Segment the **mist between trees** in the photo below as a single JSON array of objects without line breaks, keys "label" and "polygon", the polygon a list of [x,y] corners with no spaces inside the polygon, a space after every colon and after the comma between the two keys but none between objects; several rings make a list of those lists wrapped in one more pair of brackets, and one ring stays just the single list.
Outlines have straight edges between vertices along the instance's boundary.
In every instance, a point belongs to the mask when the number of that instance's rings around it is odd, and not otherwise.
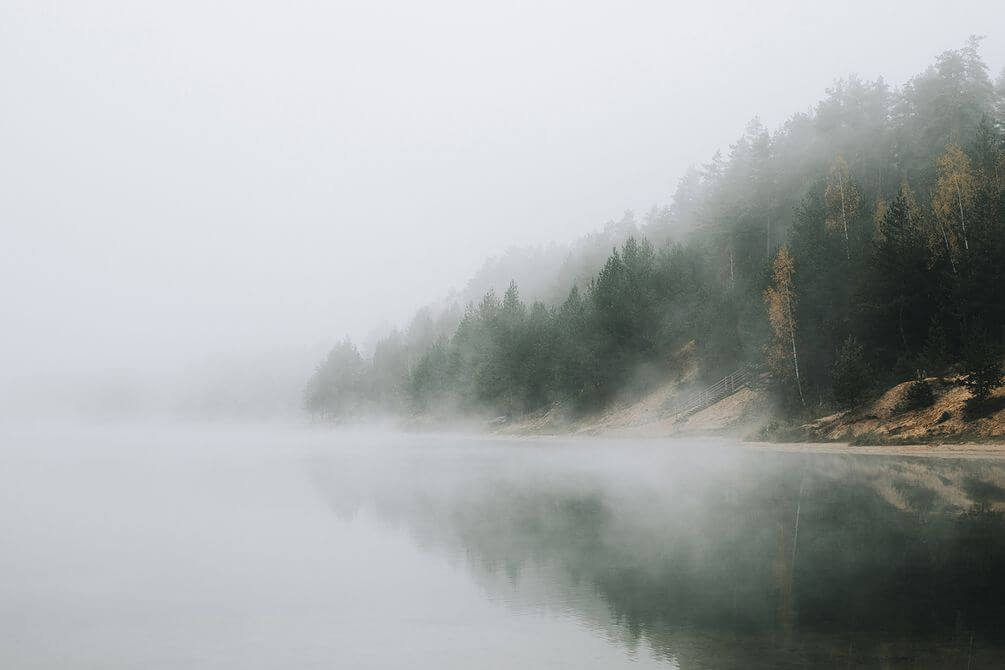
[{"label": "mist between trees", "polygon": [[[725,156],[719,153],[681,178],[669,207],[653,208],[640,226],[631,215],[562,253],[552,250],[530,253],[525,260],[535,263],[530,305],[519,296],[519,256],[487,268],[470,286],[493,285],[501,269],[513,268],[512,282],[500,298],[492,288],[463,307],[420,311],[406,331],[394,331],[376,343],[372,356],[365,359],[350,340],[339,343],[320,364],[305,389],[305,408],[317,416],[344,418],[386,413],[516,415],[560,405],[571,413],[589,412],[689,372],[695,384],[713,381],[747,364],[769,371],[769,388],[782,412],[795,415],[830,406],[850,406],[879,387],[926,374],[963,372],[984,397],[1001,381],[1000,358],[1005,330],[1005,69],[995,83],[979,54],[980,38],[971,38],[963,48],[942,53],[930,67],[895,90],[882,81],[838,80],[811,112],[798,113],[772,133],[755,118]],[[541,273],[540,263],[551,263],[552,274]]]}]

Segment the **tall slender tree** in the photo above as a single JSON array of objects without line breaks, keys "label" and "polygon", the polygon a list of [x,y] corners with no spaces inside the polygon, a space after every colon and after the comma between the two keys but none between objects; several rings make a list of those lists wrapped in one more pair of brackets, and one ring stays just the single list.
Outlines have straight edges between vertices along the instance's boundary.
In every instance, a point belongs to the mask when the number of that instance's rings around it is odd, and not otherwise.
[{"label": "tall slender tree", "polygon": [[[947,233],[947,247],[954,242],[958,248],[961,241],[964,252],[969,250],[969,243],[967,231],[967,216],[972,208],[976,193],[976,182],[970,159],[958,144],[950,144],[937,160],[938,178],[933,199],[933,210]],[[957,226],[959,230],[958,236],[954,235]]]},{"label": "tall slender tree", "polygon": [[843,156],[839,154],[833,162],[828,176],[825,194],[825,201],[828,213],[828,223],[834,228],[838,228],[843,231],[847,259],[851,260],[850,223],[857,216],[860,198],[858,191],[850,177],[848,166]]},{"label": "tall slender tree", "polygon": [[795,316],[796,296],[794,285],[794,262],[787,245],[779,249],[773,265],[772,284],[764,291],[764,300],[767,306],[769,320],[773,336],[768,353],[769,362],[780,377],[789,376],[790,370],[788,363],[791,359],[791,373],[794,378],[801,403],[805,405],[799,370],[796,336],[797,325]]}]

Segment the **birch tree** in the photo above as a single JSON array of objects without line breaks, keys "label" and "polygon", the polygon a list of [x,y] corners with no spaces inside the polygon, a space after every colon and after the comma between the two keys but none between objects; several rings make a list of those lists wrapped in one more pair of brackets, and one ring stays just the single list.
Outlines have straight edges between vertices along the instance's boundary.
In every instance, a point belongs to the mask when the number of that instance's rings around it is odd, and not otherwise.
[{"label": "birch tree", "polygon": [[[802,391],[795,334],[797,329],[795,314],[796,298],[794,287],[794,262],[787,245],[779,249],[773,264],[772,284],[764,292],[764,300],[767,306],[769,321],[773,336],[768,354],[769,362],[772,368],[783,376],[788,376],[790,371],[795,380],[801,403],[805,406],[805,400]],[[789,364],[791,358],[791,368]]]},{"label": "birch tree", "polygon": [[850,261],[850,237],[849,230],[851,221],[857,216],[860,200],[858,191],[851,179],[847,164],[843,157],[839,154],[833,163],[828,175],[825,193],[825,200],[828,216],[827,223],[830,228],[842,230],[845,242],[846,256]]},{"label": "birch tree", "polygon": [[969,251],[969,242],[967,232],[967,219],[971,212],[976,195],[976,180],[969,158],[957,144],[950,144],[937,160],[938,178],[933,199],[933,209],[946,237],[946,244],[950,254],[958,254],[961,242],[964,251]]}]

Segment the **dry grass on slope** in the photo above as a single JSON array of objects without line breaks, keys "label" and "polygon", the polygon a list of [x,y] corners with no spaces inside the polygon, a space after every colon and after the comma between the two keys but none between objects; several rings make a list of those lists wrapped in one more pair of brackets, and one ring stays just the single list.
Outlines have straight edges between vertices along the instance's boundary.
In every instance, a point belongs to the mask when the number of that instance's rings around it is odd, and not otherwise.
[{"label": "dry grass on slope", "polygon": [[991,410],[986,416],[974,419],[966,418],[964,408],[971,394],[960,385],[960,378],[947,379],[929,378],[925,380],[933,390],[935,401],[931,407],[914,410],[901,410],[908,389],[913,382],[904,382],[893,387],[873,401],[855,409],[820,418],[806,425],[807,432],[816,439],[865,443],[887,443],[979,441],[1005,441],[1005,388],[996,389],[989,403]]}]

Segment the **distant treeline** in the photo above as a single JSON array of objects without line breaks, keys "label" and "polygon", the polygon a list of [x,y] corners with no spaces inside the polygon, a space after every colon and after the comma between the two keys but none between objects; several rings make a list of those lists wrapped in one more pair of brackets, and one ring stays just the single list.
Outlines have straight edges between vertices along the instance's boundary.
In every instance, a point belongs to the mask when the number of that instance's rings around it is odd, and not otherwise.
[{"label": "distant treeline", "polygon": [[781,406],[796,413],[823,406],[848,406],[882,384],[958,369],[989,388],[1000,380],[1000,358],[1005,331],[1005,70],[995,85],[978,53],[979,40],[973,37],[963,48],[942,53],[933,65],[895,91],[882,81],[839,80],[812,112],[797,114],[772,134],[755,119],[725,157],[720,154],[682,177],[669,208],[653,208],[641,229],[629,218],[618,225],[624,241],[585,279],[595,247],[580,243],[555,275],[568,297],[537,301],[525,305],[514,282],[500,298],[492,289],[460,314],[420,312],[406,333],[394,332],[378,342],[368,360],[346,339],[332,350],[307,384],[304,404],[310,412],[334,418],[372,413],[479,412],[513,415],[561,404],[571,411],[595,411],[622,394],[642,391],[665,379],[696,370],[697,382],[712,381],[748,363],[770,370],[772,389]]}]

